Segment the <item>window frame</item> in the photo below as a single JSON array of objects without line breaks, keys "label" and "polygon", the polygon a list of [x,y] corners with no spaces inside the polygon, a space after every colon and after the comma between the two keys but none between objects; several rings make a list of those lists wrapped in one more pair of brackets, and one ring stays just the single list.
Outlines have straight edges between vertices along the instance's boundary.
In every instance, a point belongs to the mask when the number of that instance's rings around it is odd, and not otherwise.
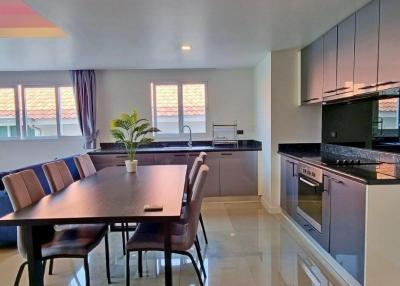
[{"label": "window frame", "polygon": [[154,136],[157,137],[173,137],[186,135],[187,133],[182,130],[184,123],[183,93],[183,85],[198,84],[203,84],[205,88],[205,132],[192,132],[192,134],[199,134],[203,135],[207,134],[209,130],[208,123],[208,81],[200,80],[201,81],[196,81],[190,80],[192,81],[150,81],[150,87],[151,91],[150,94],[151,102],[152,122],[153,126],[157,128],[157,117],[156,113],[157,107],[156,94],[155,90],[157,85],[178,85],[178,117],[179,133],[155,133]]},{"label": "window frame", "polygon": [[21,130],[20,109],[19,98],[18,85],[2,85],[1,84],[0,89],[13,89],[14,91],[14,101],[15,109],[16,129],[17,135],[12,137],[0,137],[0,141],[6,141],[19,140],[21,137]]},{"label": "window frame", "polygon": [[[71,87],[73,85],[61,84],[20,84],[16,85],[1,85],[0,89],[12,88],[16,92],[14,93],[15,99],[15,108],[16,116],[17,136],[13,137],[8,137],[0,138],[0,141],[32,141],[64,139],[81,138],[83,134],[79,135],[62,135],[61,103],[61,99],[60,88]],[[27,132],[26,115],[27,112],[26,107],[26,103],[25,88],[53,88],[55,91],[56,117],[56,121],[57,135],[53,136],[43,136],[33,137],[27,136]]]}]

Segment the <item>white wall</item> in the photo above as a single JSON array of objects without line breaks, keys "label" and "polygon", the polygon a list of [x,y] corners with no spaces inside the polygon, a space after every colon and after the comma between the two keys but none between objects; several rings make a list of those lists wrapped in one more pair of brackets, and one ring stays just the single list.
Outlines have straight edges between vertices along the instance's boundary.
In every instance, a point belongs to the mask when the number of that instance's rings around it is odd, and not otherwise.
[{"label": "white wall", "polygon": [[[277,153],[278,149],[278,144],[283,143],[321,142],[321,106],[299,106],[300,90],[300,55],[299,51],[293,49],[289,50],[273,52],[255,67],[255,100],[264,106],[258,107],[262,112],[257,114],[256,122],[257,138],[266,141],[264,145],[261,161],[264,169],[260,179],[260,185],[263,186],[262,193],[263,197],[263,201],[271,212],[278,212],[280,201],[280,158]],[[262,128],[266,125],[267,129],[267,135],[263,134]],[[267,85],[266,89],[262,88]]]},{"label": "white wall", "polygon": [[[248,68],[240,69],[216,69],[194,70],[106,70],[97,72],[97,81],[98,85],[97,96],[97,127],[100,131],[99,142],[114,142],[109,133],[111,119],[117,117],[123,112],[130,112],[135,108],[140,112],[141,116],[151,120],[150,82],[201,81],[207,82],[207,134],[194,134],[192,139],[212,139],[212,131],[211,127],[213,120],[217,123],[228,123],[238,120],[238,129],[244,129],[244,134],[241,138],[254,139],[255,131],[254,112],[253,69]],[[176,140],[180,137],[161,137],[159,134],[157,140]],[[182,138],[187,139],[187,135]]]},{"label": "white wall", "polygon": [[[4,171],[42,162],[80,153],[84,151],[82,147],[83,143],[80,137],[73,138],[38,140],[19,140],[5,141],[0,140],[0,171]],[[62,85],[71,85],[71,79],[68,71],[36,71],[34,72],[0,72],[0,87],[5,86],[10,86],[19,84],[32,85],[42,85],[53,84]]]}]

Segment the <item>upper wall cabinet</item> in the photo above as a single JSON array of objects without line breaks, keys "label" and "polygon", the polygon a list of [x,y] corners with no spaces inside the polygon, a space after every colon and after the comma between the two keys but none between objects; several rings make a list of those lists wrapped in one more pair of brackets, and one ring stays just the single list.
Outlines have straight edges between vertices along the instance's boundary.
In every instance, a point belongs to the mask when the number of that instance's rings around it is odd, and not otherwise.
[{"label": "upper wall cabinet", "polygon": [[302,104],[309,104],[323,101],[322,100],[323,86],[323,40],[324,39],[320,38],[302,50],[301,55],[301,96]]},{"label": "upper wall cabinet", "polygon": [[380,0],[380,22],[379,45],[378,91],[395,86],[399,86],[400,80],[400,16],[400,0]]},{"label": "upper wall cabinet", "polygon": [[356,12],[356,25],[355,48],[354,80],[354,94],[359,94],[376,91],[377,81],[378,64],[379,30],[379,0],[375,0]]},{"label": "upper wall cabinet", "polygon": [[336,26],[328,32],[323,36],[323,97],[327,97],[331,96],[336,95],[337,86],[336,88],[337,80],[337,53],[338,33],[337,26]]},{"label": "upper wall cabinet", "polygon": [[338,41],[337,64],[337,88],[336,93],[341,95],[341,97],[347,96],[351,96],[353,91],[354,73],[354,56],[355,34],[355,14],[354,14],[348,18],[338,25]]}]

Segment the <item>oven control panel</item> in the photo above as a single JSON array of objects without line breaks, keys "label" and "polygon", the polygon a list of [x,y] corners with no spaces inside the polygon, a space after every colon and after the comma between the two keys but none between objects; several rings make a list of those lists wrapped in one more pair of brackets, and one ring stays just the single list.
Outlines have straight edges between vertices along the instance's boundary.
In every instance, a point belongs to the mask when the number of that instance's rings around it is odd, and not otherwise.
[{"label": "oven control panel", "polygon": [[307,164],[301,163],[298,166],[298,173],[303,175],[304,176],[312,179],[317,182],[322,183],[323,181],[323,170],[313,166]]}]

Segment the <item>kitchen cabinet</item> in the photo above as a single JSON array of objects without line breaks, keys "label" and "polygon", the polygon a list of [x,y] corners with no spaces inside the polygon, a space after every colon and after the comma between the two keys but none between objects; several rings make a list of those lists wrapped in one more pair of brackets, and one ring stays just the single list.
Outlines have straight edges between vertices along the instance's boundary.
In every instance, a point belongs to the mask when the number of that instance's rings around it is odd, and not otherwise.
[{"label": "kitchen cabinet", "polygon": [[258,180],[257,159],[257,152],[220,152],[220,191],[222,196],[253,195],[257,195]]},{"label": "kitchen cabinet", "polygon": [[331,173],[327,172],[326,177],[329,181],[329,190],[331,198],[331,216],[330,239],[330,252],[337,262],[342,266],[354,277],[362,284],[364,275],[364,252],[365,230],[366,186],[362,184]]},{"label": "kitchen cabinet", "polygon": [[337,68],[337,77],[336,94],[341,95],[340,98],[344,97],[351,96],[353,91],[354,73],[354,62],[355,32],[355,13],[338,25],[338,29]]},{"label": "kitchen cabinet", "polygon": [[181,152],[183,153],[156,153],[155,156],[155,164],[160,165],[187,165],[188,161],[188,153]]},{"label": "kitchen cabinet", "polygon": [[400,1],[396,0],[380,0],[380,21],[379,44],[379,58],[378,81],[378,90],[388,89],[386,88],[396,87],[400,85],[400,59],[399,55],[400,39],[400,35],[399,31],[400,25],[400,20],[399,16],[400,8]]},{"label": "kitchen cabinet", "polygon": [[322,101],[323,87],[323,38],[320,38],[302,50],[301,55],[301,98],[302,104],[310,104],[320,102]]},{"label": "kitchen cabinet", "polygon": [[[90,156],[97,171],[107,167],[118,166],[125,166],[125,162],[128,158],[129,157],[125,154],[91,154]],[[138,160],[138,164],[142,166],[145,165],[154,165],[155,161],[154,160],[154,154],[138,154],[137,153],[136,158]]]},{"label": "kitchen cabinet", "polygon": [[336,94],[337,74],[337,52],[338,34],[337,25],[323,36],[323,97],[328,97]]},{"label": "kitchen cabinet", "polygon": [[378,76],[378,58],[379,36],[379,0],[375,0],[356,12],[356,23],[355,46],[354,80],[354,95],[376,91],[377,80]]},{"label": "kitchen cabinet", "polygon": [[220,192],[220,154],[216,152],[208,152],[207,155],[206,163],[209,168],[209,172],[207,176],[206,180],[204,184],[204,196],[207,197],[217,197],[221,195]]},{"label": "kitchen cabinet", "polygon": [[296,216],[297,202],[298,179],[297,170],[298,166],[297,161],[292,160],[282,156],[281,163],[281,206],[294,220]]}]

